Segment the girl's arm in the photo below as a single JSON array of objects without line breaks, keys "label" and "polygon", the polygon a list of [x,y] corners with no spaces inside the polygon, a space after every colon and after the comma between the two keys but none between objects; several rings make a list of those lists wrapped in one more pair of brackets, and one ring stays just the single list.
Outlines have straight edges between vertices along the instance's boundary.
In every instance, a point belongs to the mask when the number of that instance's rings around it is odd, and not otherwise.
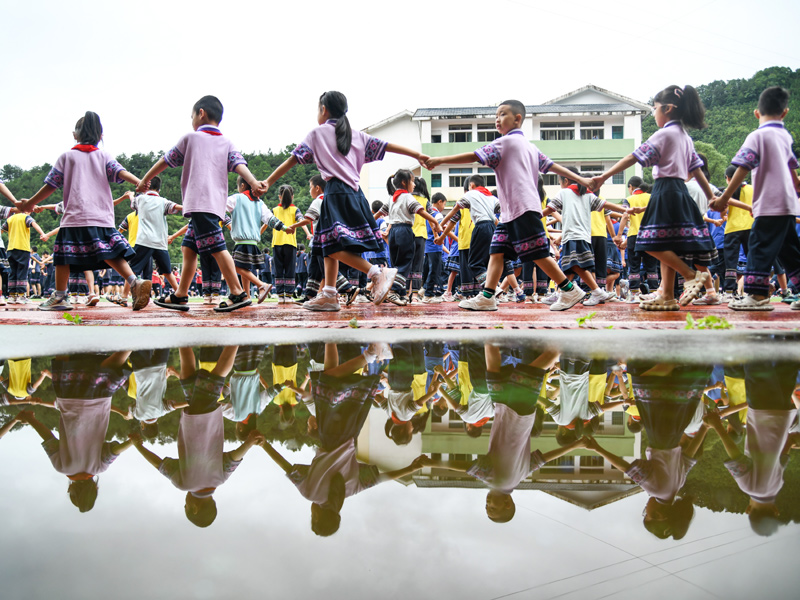
[{"label": "girl's arm", "polygon": [[584,437],[564,446],[545,453],[542,456],[546,463],[561,457],[566,454],[576,449],[587,447],[587,438]]},{"label": "girl's arm", "polygon": [[697,168],[690,172],[690,175],[694,177],[694,178],[700,186],[702,190],[706,195],[707,200],[711,203],[716,197],[709,183],[701,169],[702,168]]},{"label": "girl's arm", "polygon": [[116,206],[126,199],[131,200],[133,199],[135,194],[131,191],[127,191],[120,197],[114,200],[113,201],[113,205]]},{"label": "girl's arm", "polygon": [[732,207],[736,207],[752,213],[753,207],[750,205],[734,199],[729,199],[726,206]]},{"label": "girl's arm", "polygon": [[[134,185],[138,187],[141,181],[135,176],[127,171],[123,170],[123,171],[119,173],[119,177],[125,181]],[[128,192],[115,202],[115,206],[117,202],[121,202],[123,198],[127,197],[127,194],[133,195],[133,192]]]},{"label": "girl's arm", "polygon": [[266,441],[264,441],[260,444],[265,451],[287,475],[289,473],[293,470],[293,465],[289,462]]},{"label": "girl's arm", "polygon": [[386,147],[387,152],[408,156],[417,160],[422,167],[426,167],[427,162],[431,159],[426,155],[424,155],[417,151],[392,143],[388,143]]},{"label": "girl's arm", "polygon": [[133,441],[129,437],[127,440],[121,443],[115,442],[110,445],[110,449],[111,453],[117,456],[121,455],[122,453],[133,445]]},{"label": "girl's arm", "polygon": [[726,451],[730,459],[736,460],[740,458],[742,454],[736,444],[729,435],[726,429],[721,422],[719,413],[716,411],[709,411],[703,418],[704,423],[716,431],[721,440]]},{"label": "girl's arm", "polygon": [[[455,226],[455,222],[450,221],[446,227],[443,232],[441,236],[435,236],[434,241],[437,245],[442,245],[445,237],[449,237],[455,242],[459,241],[457,237],[451,233]],[[442,223],[443,227],[445,222],[443,219]]]},{"label": "girl's arm", "polygon": [[185,234],[188,229],[188,224],[186,224],[172,235],[168,236],[168,244],[171,244],[176,238],[181,236]]},{"label": "girl's arm", "polygon": [[597,453],[605,459],[609,461],[610,464],[622,472],[626,472],[632,467],[629,463],[620,457],[608,451],[601,446],[599,444],[594,438],[586,438],[585,447]]},{"label": "girl's arm", "polygon": [[683,451],[683,453],[693,459],[695,455],[700,448],[709,429],[708,425],[704,423]]},{"label": "girl's arm", "polygon": [[709,203],[709,207],[719,212],[724,211],[730,200],[734,192],[739,189],[744,182],[749,173],[749,170],[739,165],[725,191],[718,197],[714,201]]},{"label": "girl's arm", "polygon": [[34,207],[54,193],[57,188],[46,184],[38,190],[34,196],[29,199],[25,199],[16,202],[17,208],[22,212],[32,212]]},{"label": "girl's arm", "polygon": [[[592,178],[590,186],[586,186],[593,191],[597,191],[605,182],[609,178],[613,175],[623,171],[637,163],[637,161],[633,154],[629,154],[629,155],[620,160],[613,166],[601,175]],[[573,174],[566,176],[571,179],[575,177],[573,172]]]},{"label": "girl's arm", "polygon": [[263,434],[256,430],[252,430],[249,434],[244,443],[234,450],[229,452],[228,454],[233,461],[240,461],[254,445],[261,445],[265,440]]},{"label": "girl's arm", "polygon": [[7,186],[0,181],[0,193],[4,196],[14,204],[16,205],[18,201],[10,190],[6,187]]},{"label": "girl's arm", "polygon": [[264,193],[278,180],[297,164],[297,159],[294,155],[290,155],[280,166],[271,173],[265,181],[260,183]]},{"label": "girl's arm", "polygon": [[39,234],[41,239],[43,239],[43,241],[46,241],[45,234],[44,232],[35,220],[33,220],[32,223],[31,227]]},{"label": "girl's arm", "polygon": [[460,154],[442,157],[436,157],[428,158],[426,162],[423,166],[429,170],[431,170],[437,166],[443,164],[467,164],[477,162],[479,162],[474,152],[469,152]]},{"label": "girl's arm", "polygon": [[25,410],[18,413],[17,417],[19,421],[27,423],[37,432],[43,441],[47,441],[56,437],[53,434],[48,428],[35,418],[34,414],[30,411]]},{"label": "girl's arm", "polygon": [[163,157],[154,164],[137,185],[136,190],[137,193],[144,193],[149,189],[149,185],[152,178],[158,175],[167,169],[168,165]]},{"label": "girl's arm", "polygon": [[471,461],[434,459],[424,455],[416,459],[421,462],[421,466],[427,466],[435,468],[440,468],[454,471],[465,472],[472,466],[473,462]]},{"label": "girl's arm", "polygon": [[420,215],[430,223],[434,233],[442,233],[442,228],[438,221],[429,213],[423,208],[422,210],[418,211],[419,216]]},{"label": "girl's arm", "polygon": [[1,427],[0,428],[0,438],[6,435],[17,423],[21,422],[19,415],[15,415],[15,416]]},{"label": "girl's arm", "polygon": [[[607,210],[614,213],[621,215],[628,214],[630,211],[627,209],[618,205],[608,202],[607,201],[601,210]],[[613,232],[613,225],[610,230]]]},{"label": "girl's arm", "polygon": [[163,459],[148,449],[143,446],[143,441],[141,435],[138,433],[131,433],[128,438],[136,448],[139,453],[156,469],[160,469]]},{"label": "girl's arm", "polygon": [[380,474],[378,478],[378,483],[382,483],[388,481],[395,480],[415,472],[422,468],[424,466],[423,459],[423,455],[414,460],[411,464],[404,468],[397,470]]}]

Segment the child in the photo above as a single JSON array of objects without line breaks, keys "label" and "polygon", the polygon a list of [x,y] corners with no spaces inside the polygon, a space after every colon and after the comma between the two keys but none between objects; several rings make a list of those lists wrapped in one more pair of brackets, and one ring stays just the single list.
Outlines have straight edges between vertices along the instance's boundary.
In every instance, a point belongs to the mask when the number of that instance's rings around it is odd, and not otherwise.
[{"label": "child", "polygon": [[[441,284],[443,261],[443,246],[435,243],[435,232],[430,223],[426,223],[427,233],[427,238],[424,248],[426,257],[428,264],[428,275],[424,285],[424,297],[420,300],[424,303],[438,303],[442,302],[441,296],[436,294],[441,292]],[[434,193],[431,204],[431,214],[438,223],[441,229],[443,219],[442,212],[445,207],[446,197],[441,193]]]},{"label": "child", "polygon": [[459,210],[468,209],[474,225],[470,241],[469,262],[469,271],[473,279],[471,283],[467,282],[473,290],[480,290],[485,284],[491,242],[495,230],[496,216],[500,211],[500,202],[484,186],[484,177],[476,174],[471,176],[468,180],[469,189],[455,205],[442,221],[443,226],[452,220],[459,221]]},{"label": "child", "polygon": [[[442,163],[463,164],[477,161],[492,168],[496,172],[501,213],[501,221],[492,237],[485,289],[474,298],[460,302],[458,307],[470,310],[497,310],[495,291],[503,272],[505,260],[533,261],[542,268],[549,277],[555,281],[562,292],[560,300],[551,306],[551,310],[567,310],[583,299],[584,293],[567,278],[550,256],[549,245],[541,220],[541,203],[535,183],[540,173],[551,170],[557,174],[568,177],[572,176],[571,172],[550,160],[525,139],[521,128],[526,112],[525,106],[517,100],[508,100],[498,105],[495,124],[502,137],[476,151],[448,157],[438,157],[427,160],[426,167],[430,169]],[[578,182],[586,186],[590,182],[579,177]]]},{"label": "child", "polygon": [[113,200],[109,184],[126,182],[138,185],[139,179],[125,170],[120,164],[104,151],[98,149],[97,145],[102,138],[103,130],[99,115],[88,110],[84,117],[77,122],[74,137],[79,143],[60,157],[45,179],[45,184],[31,199],[22,201],[18,208],[30,210],[63,186],[63,213],[54,248],[56,288],[52,296],[40,305],[38,309],[51,311],[72,310],[67,294],[70,272],[80,272],[102,267],[104,263],[114,269],[131,284],[133,295],[133,310],[141,310],[149,303],[151,282],[136,278],[127,262],[135,253],[114,227]]},{"label": "child", "polygon": [[[296,262],[296,286],[294,292],[295,297],[301,297],[305,288],[308,278],[308,262],[309,258],[304,244],[299,244]],[[310,239],[310,235],[307,237]]]},{"label": "child", "polygon": [[[726,304],[735,299],[741,299],[738,293],[739,265],[741,252],[744,252],[745,258],[749,248],[749,239],[753,221],[752,207],[753,199],[753,186],[743,181],[738,189],[733,190],[728,203],[724,240],[724,265],[725,269],[724,282],[724,294],[721,301]],[[729,165],[725,172],[727,184],[730,188],[731,179],[736,174],[737,166]]]},{"label": "child", "polygon": [[394,189],[391,202],[383,203],[378,215],[387,215],[387,221],[390,225],[389,236],[389,247],[391,260],[396,270],[396,276],[391,292],[387,295],[386,300],[398,306],[405,306],[407,302],[406,297],[407,283],[413,267],[415,249],[415,236],[413,230],[414,217],[418,214],[431,223],[437,233],[441,233],[441,227],[434,217],[430,215],[411,193],[414,188],[414,175],[410,170],[400,169],[387,183],[387,187],[390,191]]},{"label": "child", "polygon": [[[645,167],[654,166],[655,184],[641,223],[636,242],[636,251],[646,251],[661,262],[662,284],[656,297],[639,303],[640,309],[656,311],[673,311],[687,305],[700,296],[711,278],[707,271],[693,270],[694,265],[708,266],[713,263],[716,249],[697,205],[688,193],[685,183],[690,174],[695,178],[710,202],[715,197],[701,169],[702,163],[694,150],[693,142],[685,131],[687,127],[704,128],[705,109],[695,89],[689,85],[684,88],[672,85],[655,95],[653,113],[659,130],[631,154],[624,158],[603,174],[593,178],[591,188],[596,191],[608,178],[638,163]],[[686,282],[683,293],[678,302],[674,297],[675,272],[683,276]]]},{"label": "child", "polygon": [[258,290],[258,304],[263,303],[267,296],[272,286],[263,282],[253,274],[253,269],[263,265],[264,256],[257,246],[264,228],[272,228],[279,232],[286,230],[286,225],[273,214],[263,201],[253,197],[251,185],[240,175],[237,180],[238,193],[233,195],[228,198],[225,210],[231,214],[231,235],[235,243],[233,256],[236,272],[240,275],[245,286],[247,297],[251,284],[255,285]]},{"label": "child", "polygon": [[560,193],[551,199],[548,206],[542,213],[545,217],[556,211],[561,212],[562,226],[561,250],[562,254],[560,266],[564,273],[577,274],[591,291],[590,296],[583,302],[584,306],[593,306],[604,302],[612,296],[599,286],[592,272],[596,268],[591,242],[591,213],[598,210],[602,215],[604,210],[622,214],[626,211],[587,192],[586,188],[577,183],[574,178],[578,173],[574,167],[568,167],[569,171],[575,174],[571,177],[560,177],[561,189]]},{"label": "child", "polygon": [[[770,270],[777,257],[780,261],[793,285],[800,283],[800,243],[795,227],[795,218],[798,212],[797,193],[800,187],[796,169],[800,166],[792,151],[793,139],[782,123],[788,111],[789,92],[778,86],[765,89],[759,99],[758,107],[754,113],[759,122],[759,128],[748,136],[732,163],[737,169],[725,191],[712,207],[723,211],[734,191],[739,189],[748,173],[752,171],[754,194],[752,203],[754,220],[750,234],[744,287],[745,297],[728,303],[728,307],[734,310],[751,311],[770,311],[775,308],[770,304],[769,291]],[[800,302],[794,302],[790,308],[800,310]]]},{"label": "child", "polygon": [[[130,264],[133,272],[144,279],[150,279],[152,284],[153,262],[155,260],[158,273],[162,274],[174,289],[178,287],[177,281],[172,274],[172,268],[168,250],[168,228],[166,216],[170,214],[177,214],[181,212],[183,207],[160,196],[161,182],[160,177],[153,177],[150,183],[150,190],[144,194],[137,196],[132,200],[131,205],[137,218],[136,244],[134,248],[136,255]],[[122,301],[127,303],[129,287],[126,281],[122,296]]]},{"label": "child", "polygon": [[[297,245],[295,230],[291,228],[284,231],[282,227],[277,229],[272,238],[275,284],[280,303],[290,303],[295,285]],[[274,209],[275,217],[282,222],[285,227],[289,227],[302,220],[303,216],[301,212],[293,203],[294,191],[291,185],[282,185],[279,189],[280,204]],[[309,230],[305,229],[307,237]]]},{"label": "child", "polygon": [[[0,236],[0,272],[2,272],[2,288],[0,288],[0,306],[6,305],[6,301],[2,291],[7,290],[9,278],[10,266],[5,247],[2,240],[2,236]],[[10,207],[2,206],[0,209],[0,219],[7,219],[18,212],[17,207]],[[16,200],[0,181],[0,191],[6,191],[9,198],[16,203]]]},{"label": "child", "polygon": [[215,96],[203,96],[192,108],[192,126],[194,131],[186,135],[147,172],[137,190],[141,193],[147,191],[150,180],[168,168],[183,166],[181,181],[184,215],[190,218],[191,222],[182,243],[183,261],[183,276],[177,290],[169,296],[155,302],[160,307],[188,311],[188,293],[192,278],[196,271],[198,254],[212,257],[218,265],[230,291],[229,297],[213,310],[220,312],[229,312],[251,305],[238,280],[233,260],[226,247],[225,240],[219,221],[224,219],[226,201],[228,194],[228,172],[236,172],[253,188],[261,192],[261,187],[246,165],[245,159],[229,140],[224,137],[218,127],[223,115],[223,106]]},{"label": "child", "polygon": [[[414,257],[411,271],[409,284],[410,289],[409,302],[418,301],[423,282],[424,261],[426,252],[425,250],[428,224],[421,214],[416,214],[412,225],[412,229],[414,233]],[[431,197],[427,187],[426,181],[420,177],[415,177],[414,187],[412,194],[417,201],[427,210],[430,208]]]},{"label": "child", "polygon": [[28,267],[31,255],[30,229],[34,228],[42,238],[45,234],[28,212],[11,215],[2,226],[2,231],[7,232],[9,237],[8,248],[8,259],[11,271],[9,277],[9,303],[27,304],[28,300],[26,296],[28,285]]},{"label": "child", "polygon": [[413,157],[423,165],[428,157],[410,149],[371,137],[359,131],[353,132],[347,118],[347,100],[343,94],[331,90],[320,97],[318,115],[319,127],[311,131],[303,142],[294,149],[291,156],[263,182],[267,189],[295,165],[315,162],[327,184],[318,229],[315,234],[315,247],[319,246],[325,258],[325,284],[321,296],[302,305],[311,311],[341,311],[335,286],[339,260],[366,273],[373,283],[373,301],[377,306],[385,299],[394,281],[396,270],[372,265],[357,255],[361,252],[380,249],[377,224],[371,214],[369,205],[359,186],[360,170],[364,163],[382,159],[386,151]]}]

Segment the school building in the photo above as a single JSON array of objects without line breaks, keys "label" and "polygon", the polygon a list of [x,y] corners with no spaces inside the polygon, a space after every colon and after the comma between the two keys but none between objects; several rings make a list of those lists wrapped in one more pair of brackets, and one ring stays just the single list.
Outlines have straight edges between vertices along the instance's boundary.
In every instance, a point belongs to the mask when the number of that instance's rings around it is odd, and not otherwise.
[{"label": "school building", "polygon": [[[649,105],[592,85],[587,86],[538,105],[526,105],[526,118],[522,126],[523,132],[543,153],[556,162],[565,166],[575,166],[583,173],[600,174],[632,151],[642,143],[641,119],[652,111]],[[409,147],[431,156],[444,156],[473,151],[500,136],[494,127],[496,106],[450,108],[419,108],[415,112],[403,111],[363,130],[370,135]],[[399,168],[410,168],[428,181],[431,193],[442,192],[453,202],[462,196],[464,180],[477,172],[487,178],[486,187],[492,189],[496,184],[493,171],[477,163],[473,165],[441,165],[431,172],[410,163],[407,157],[388,154],[384,161],[366,164],[362,172],[362,188],[370,201],[386,197],[385,181]],[[641,175],[641,167],[637,164],[604,185],[602,195],[605,199],[619,201],[627,196],[626,182],[633,175]],[[545,174],[545,184],[548,195],[554,195],[559,188],[556,175]]]}]

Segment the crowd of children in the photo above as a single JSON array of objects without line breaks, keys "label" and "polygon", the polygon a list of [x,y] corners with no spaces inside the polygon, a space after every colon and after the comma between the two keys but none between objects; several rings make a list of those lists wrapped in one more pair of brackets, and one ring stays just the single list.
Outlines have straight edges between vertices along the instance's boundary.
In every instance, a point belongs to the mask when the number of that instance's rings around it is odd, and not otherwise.
[{"label": "crowd of children", "polygon": [[[186,518],[203,528],[216,519],[215,491],[228,480],[251,449],[261,446],[311,505],[311,528],[317,535],[332,535],[340,526],[342,505],[348,497],[383,482],[406,477],[424,468],[440,479],[477,480],[487,488],[486,514],[493,522],[508,522],[515,514],[514,492],[545,465],[576,451],[583,457],[592,451],[646,492],[644,527],[658,537],[683,538],[693,517],[693,505],[682,492],[689,472],[702,457],[705,437],[714,431],[728,456],[725,466],[748,499],[747,515],[755,532],[769,536],[781,523],[779,495],[790,450],[800,447],[797,412],[800,401],[797,363],[783,360],[719,364],[645,360],[622,354],[600,356],[551,346],[431,341],[363,344],[322,343],[144,350],[54,357],[37,375],[32,359],[7,360],[7,374],[0,379],[0,414],[9,415],[0,429],[0,438],[21,422],[35,429],[55,470],[68,478],[70,501],[83,512],[91,510],[98,498],[98,478],[125,451],[134,446],[143,459],[185,494]],[[383,472],[357,451],[357,439],[371,412],[370,426],[384,430],[386,449],[371,435],[369,456],[384,457],[395,446],[407,447],[423,433],[448,431],[453,449],[458,448],[457,435],[488,438],[486,445],[463,439],[471,448],[485,448],[474,457],[422,455],[400,468]],[[312,444],[316,450],[309,464],[293,464],[265,439],[263,431],[289,445]],[[646,432],[646,448],[637,460],[633,448],[619,456],[620,444],[610,444],[615,434]],[[135,424],[129,437],[113,442],[108,433],[112,413]],[[177,457],[161,456],[154,442],[177,437]],[[57,433],[42,423],[58,412]],[[240,445],[225,451],[224,440],[235,437]]]},{"label": "crowd of children", "polygon": [[[72,310],[69,294],[86,286],[87,306],[98,304],[104,269],[114,300],[125,306],[130,291],[134,311],[148,305],[154,281],[160,285],[156,306],[185,311],[200,263],[201,294],[222,313],[250,306],[252,292],[262,303],[274,288],[281,303],[293,301],[307,310],[336,312],[356,302],[435,303],[457,298],[463,310],[496,310],[503,300],[543,302],[553,311],[623,300],[650,311],[671,311],[690,304],[727,304],[733,310],[771,310],[772,274],[786,297],[800,285],[800,243],[797,231],[798,163],[792,152],[792,139],[783,124],[789,97],[785,88],[771,87],[762,92],[756,112],[760,127],[747,137],[728,170],[724,192],[709,185],[706,160],[696,153],[687,129],[705,127],[703,105],[694,87],[669,86],[655,96],[653,112],[658,131],[604,174],[592,176],[554,163],[522,134],[526,108],[517,100],[505,100],[497,107],[495,124],[500,137],[471,153],[434,158],[350,128],[346,98],[340,92],[326,92],[319,99],[318,125],[263,182],[251,173],[243,156],[219,129],[224,107],[216,97],[206,95],[192,107],[192,132],[182,137],[140,180],[98,147],[103,132],[98,115],[88,111],[74,128],[75,146],[57,160],[39,191],[30,199],[17,200],[4,184],[0,190],[14,205],[1,214],[9,240],[0,257],[5,295],[12,304],[49,293],[41,310]],[[358,183],[363,164],[382,159],[387,151],[408,156],[424,167],[478,162],[494,171],[498,189],[488,191],[480,174],[466,179],[463,195],[448,212],[443,194],[429,195],[425,180],[402,168],[386,182],[390,199],[369,204]],[[321,173],[308,183],[314,200],[305,215],[293,204],[294,188],[282,184],[279,204],[270,210],[259,198],[295,165],[314,163]],[[619,206],[599,196],[605,180],[637,164],[653,168],[653,187],[634,176],[628,182],[630,196]],[[181,205],[160,197],[160,172],[181,166]],[[30,214],[48,207],[62,216],[59,228],[45,235]],[[31,227],[45,240],[57,234],[53,256],[40,257],[30,245]],[[173,274],[166,245],[183,233],[181,277]],[[562,188],[554,198],[545,198],[542,174],[558,174]],[[113,206],[128,198],[132,211],[118,228],[113,223]],[[170,236],[165,215],[181,213],[188,221],[186,227]],[[137,187],[114,201],[108,183],[125,181]],[[271,260],[258,246],[266,228],[274,230]],[[63,203],[37,206],[59,188],[65,189]],[[296,230],[302,228],[308,240],[308,255],[298,246]],[[237,192],[229,196],[228,172],[238,173]],[[222,232],[228,226],[235,245],[231,255]],[[229,296],[220,301],[223,280]]]}]

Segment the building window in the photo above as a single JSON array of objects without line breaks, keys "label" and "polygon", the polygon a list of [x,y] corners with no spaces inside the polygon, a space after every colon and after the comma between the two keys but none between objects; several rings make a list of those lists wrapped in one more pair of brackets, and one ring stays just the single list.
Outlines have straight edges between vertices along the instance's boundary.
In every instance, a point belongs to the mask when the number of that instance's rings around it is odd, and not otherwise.
[{"label": "building window", "polygon": [[465,182],[472,174],[472,168],[449,168],[449,187],[454,188],[463,188]]},{"label": "building window", "polygon": [[441,188],[442,186],[442,175],[440,174],[432,174],[431,177],[431,187],[434,188]]},{"label": "building window", "polygon": [[472,142],[472,125],[449,125],[449,143],[455,143]]},{"label": "building window", "polygon": [[440,134],[432,134],[431,139],[431,143],[441,143],[442,141],[442,135]]},{"label": "building window", "polygon": [[560,184],[559,180],[559,176],[554,174],[543,174],[543,182],[545,186],[556,186]]},{"label": "building window", "polygon": [[588,173],[593,175],[596,174],[602,174],[604,171],[603,165],[592,164],[594,165],[582,165],[579,170],[583,173]]},{"label": "building window", "polygon": [[494,187],[497,185],[496,180],[496,175],[492,169],[482,167],[478,169],[478,173],[484,177],[486,187]]},{"label": "building window", "polygon": [[612,139],[624,139],[624,130],[623,126],[612,126]]},{"label": "building window", "polygon": [[541,140],[546,141],[558,141],[575,140],[575,126],[574,122],[552,122],[550,123],[541,123],[540,128],[540,132]]},{"label": "building window", "polygon": [[580,123],[581,135],[581,140],[604,139],[604,122],[582,122]]},{"label": "building window", "polygon": [[625,175],[623,171],[622,173],[618,173],[613,175],[612,178],[612,184],[619,185],[624,185],[625,183]]},{"label": "building window", "polygon": [[612,425],[616,425],[618,426],[623,424],[624,420],[624,413],[619,411],[615,411],[611,413],[612,419]]},{"label": "building window", "polygon": [[501,134],[498,132],[493,124],[477,124],[477,141],[486,143],[491,142],[501,137]]}]

